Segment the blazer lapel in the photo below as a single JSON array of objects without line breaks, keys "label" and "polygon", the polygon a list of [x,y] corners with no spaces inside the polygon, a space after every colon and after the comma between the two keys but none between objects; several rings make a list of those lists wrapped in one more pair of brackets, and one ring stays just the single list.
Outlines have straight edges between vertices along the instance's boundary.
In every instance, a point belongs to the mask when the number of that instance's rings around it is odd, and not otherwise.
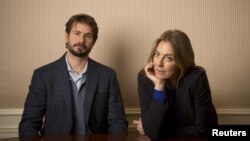
[{"label": "blazer lapel", "polygon": [[88,66],[87,73],[86,88],[85,99],[84,103],[85,109],[84,107],[85,111],[85,119],[87,120],[87,124],[88,123],[91,110],[91,108],[93,100],[97,87],[99,76],[99,72],[97,68],[98,67],[96,63],[91,59],[89,57]]},{"label": "blazer lapel", "polygon": [[65,59],[65,54],[58,60],[56,70],[55,68],[55,73],[57,80],[58,78],[59,91],[60,89],[59,94],[61,94],[63,96],[66,102],[68,108],[71,113],[72,113],[72,103],[71,90],[69,76],[67,69],[67,67]]}]

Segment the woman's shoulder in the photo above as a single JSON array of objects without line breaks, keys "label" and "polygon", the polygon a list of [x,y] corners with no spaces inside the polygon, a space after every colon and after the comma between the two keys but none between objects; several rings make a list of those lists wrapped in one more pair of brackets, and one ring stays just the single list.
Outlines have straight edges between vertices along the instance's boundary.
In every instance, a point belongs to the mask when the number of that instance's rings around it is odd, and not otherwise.
[{"label": "woman's shoulder", "polygon": [[206,75],[206,72],[204,68],[199,66],[195,66],[197,67],[190,68],[187,72],[185,76],[185,77],[189,76],[190,77],[195,76]]},{"label": "woman's shoulder", "polygon": [[207,77],[206,72],[203,68],[199,68],[195,67],[190,69],[189,70],[184,76],[184,77],[181,78],[179,82],[179,89],[183,89],[183,90],[187,88],[195,89],[198,86],[203,85],[207,85],[209,86],[208,78]]},{"label": "woman's shoulder", "polygon": [[186,82],[191,83],[189,82],[194,82],[199,79],[202,78],[203,78],[207,79],[207,75],[205,69],[201,67],[197,67],[199,66],[191,68],[186,72],[186,73],[182,79],[182,82]]}]

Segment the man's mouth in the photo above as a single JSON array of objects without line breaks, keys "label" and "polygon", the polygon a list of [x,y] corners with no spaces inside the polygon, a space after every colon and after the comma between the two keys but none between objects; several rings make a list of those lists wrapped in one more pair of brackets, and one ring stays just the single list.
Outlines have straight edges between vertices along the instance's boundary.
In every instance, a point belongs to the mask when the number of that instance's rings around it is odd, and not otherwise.
[{"label": "man's mouth", "polygon": [[77,44],[73,46],[76,47],[84,49],[87,48],[85,45]]}]

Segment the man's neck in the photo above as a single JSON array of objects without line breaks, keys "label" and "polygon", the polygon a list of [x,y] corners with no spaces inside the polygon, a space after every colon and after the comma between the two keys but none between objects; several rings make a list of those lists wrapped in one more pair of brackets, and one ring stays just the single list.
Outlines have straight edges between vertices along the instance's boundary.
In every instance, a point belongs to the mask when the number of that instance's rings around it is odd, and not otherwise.
[{"label": "man's neck", "polygon": [[77,57],[73,55],[69,52],[67,52],[66,56],[69,64],[72,69],[78,74],[80,74],[84,68],[88,59],[88,56],[80,58],[81,57]]}]

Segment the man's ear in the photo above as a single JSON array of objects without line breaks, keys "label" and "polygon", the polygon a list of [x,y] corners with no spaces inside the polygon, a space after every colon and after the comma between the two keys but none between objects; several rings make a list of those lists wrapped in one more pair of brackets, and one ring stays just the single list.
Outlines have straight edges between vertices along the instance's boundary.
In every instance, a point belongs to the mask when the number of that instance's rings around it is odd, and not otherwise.
[{"label": "man's ear", "polygon": [[65,32],[65,42],[68,43],[68,39],[69,37],[67,32]]}]

